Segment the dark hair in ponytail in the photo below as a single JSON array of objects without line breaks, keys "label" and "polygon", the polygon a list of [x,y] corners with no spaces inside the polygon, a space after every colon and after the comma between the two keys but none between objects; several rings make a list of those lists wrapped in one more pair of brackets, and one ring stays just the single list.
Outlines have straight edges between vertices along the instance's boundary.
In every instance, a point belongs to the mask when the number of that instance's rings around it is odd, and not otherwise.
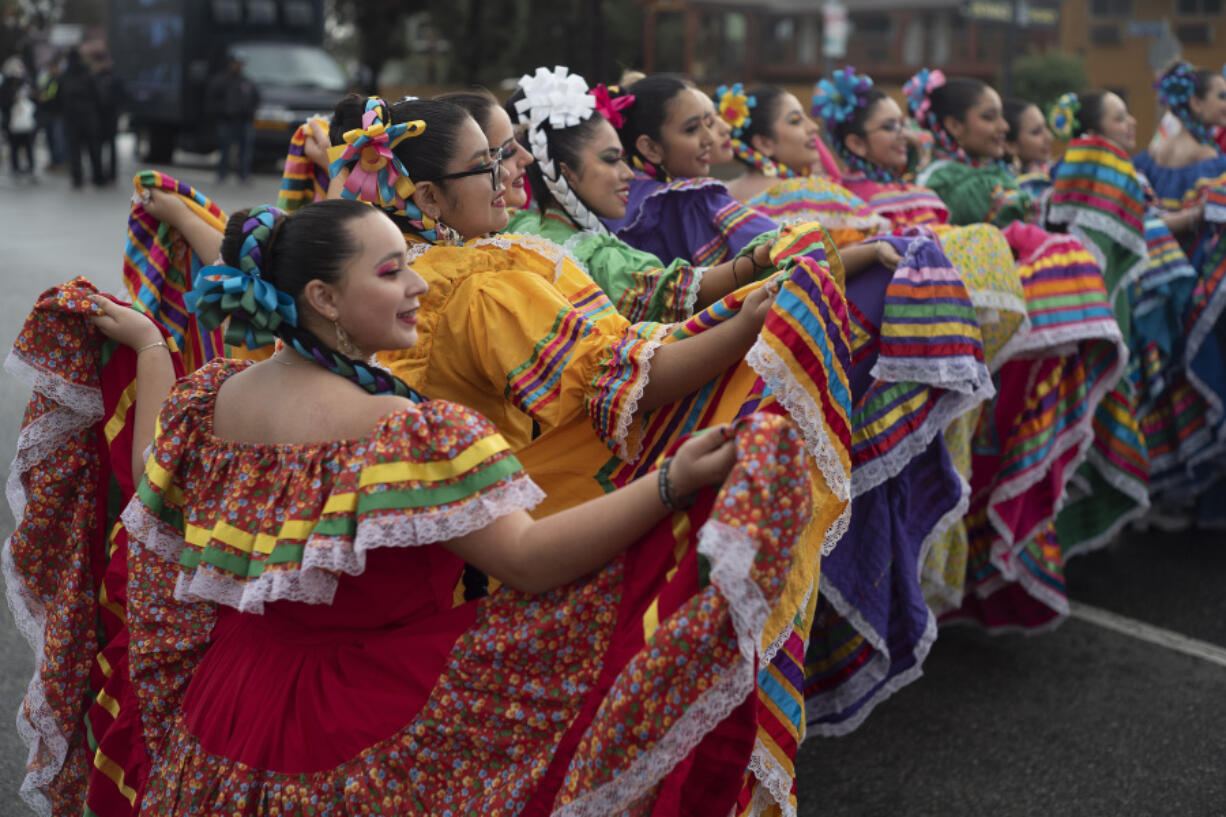
[{"label": "dark hair in ponytail", "polygon": [[968,77],[952,77],[929,94],[933,113],[942,127],[946,118],[951,117],[959,121],[964,121],[969,110],[977,104],[983,94],[990,87],[984,82],[976,78]]},{"label": "dark hair in ponytail", "polygon": [[[278,215],[269,234],[259,247],[259,277],[294,300],[299,316],[303,314],[302,292],[310,281],[317,280],[334,285],[340,284],[345,266],[361,249],[351,230],[351,223],[373,214],[387,217],[381,209],[356,200],[334,199],[311,203],[289,215]],[[299,352],[374,393],[389,393],[421,400],[407,385],[386,371],[353,359],[328,346],[302,325],[300,319],[298,327],[282,321],[273,332]],[[250,210],[234,212],[228,219],[221,246],[221,257],[225,264],[239,269],[244,252],[251,253],[247,240],[252,236]]]},{"label": "dark hair in ponytail", "polygon": [[[343,266],[359,250],[349,228],[349,223],[373,212],[370,205],[355,200],[332,199],[313,203],[289,215],[278,216],[265,246],[261,247],[260,277],[297,301],[307,283],[316,279],[335,285],[341,280]],[[221,246],[221,257],[228,266],[238,267],[244,243],[250,233],[244,229],[251,211],[245,209],[234,213],[228,218]]]},{"label": "dark hair in ponytail", "polygon": [[[456,153],[460,131],[467,122],[473,121],[468,112],[459,106],[445,101],[421,99],[406,99],[385,107],[380,113],[384,124],[388,126],[420,120],[426,124],[424,131],[414,137],[404,139],[392,150],[412,181],[434,180],[446,174],[446,167]],[[361,127],[368,99],[357,94],[350,94],[341,100],[334,109],[329,134],[332,145],[342,144],[344,133]],[[437,236],[431,221],[427,220],[411,198],[403,202],[403,209],[388,207],[388,212],[402,232],[416,234],[433,242]],[[435,182],[444,186],[445,181]]]},{"label": "dark hair in ponytail", "polygon": [[1193,95],[1197,98],[1202,100],[1206,98],[1212,81],[1215,76],[1221,76],[1218,73],[1208,69],[1197,69],[1194,74],[1195,80]]},{"label": "dark hair in ponytail", "polygon": [[622,92],[635,96],[634,103],[623,112],[625,121],[619,132],[623,148],[627,155],[643,164],[647,160],[639,154],[636,145],[639,136],[646,135],[653,140],[659,141],[662,125],[667,120],[670,105],[677,95],[690,89],[683,78],[676,74],[662,73],[650,75],[635,82]]},{"label": "dark hair in ponytail", "polygon": [[1074,131],[1074,136],[1081,136],[1089,130],[1101,134],[1103,129],[1104,104],[1106,96],[1112,92],[1105,90],[1095,90],[1079,96],[1080,107],[1078,118],[1078,128]]},{"label": "dark hair in ponytail", "polygon": [[[778,115],[780,102],[787,91],[776,86],[759,86],[746,93],[755,100],[755,105],[751,110],[748,124],[743,127],[737,138],[749,148],[753,148],[752,138],[756,135],[773,138],[775,120]],[[738,160],[753,167],[752,163],[748,162],[741,156],[736,156]]]},{"label": "dark hair in ponytail", "polygon": [[1012,97],[1002,101],[1002,112],[1008,128],[1007,140],[1016,141],[1020,135],[1021,127],[1021,116],[1030,107],[1038,107],[1035,103],[1020,98]]}]

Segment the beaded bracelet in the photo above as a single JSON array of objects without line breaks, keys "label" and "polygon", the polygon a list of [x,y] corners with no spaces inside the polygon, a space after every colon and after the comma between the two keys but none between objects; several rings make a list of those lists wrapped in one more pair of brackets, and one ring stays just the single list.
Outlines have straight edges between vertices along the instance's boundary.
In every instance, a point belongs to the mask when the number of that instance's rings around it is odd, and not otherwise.
[{"label": "beaded bracelet", "polygon": [[663,460],[658,470],[658,484],[661,501],[668,510],[675,512],[689,508],[694,503],[694,499],[691,495],[684,504],[676,502],[672,496],[672,487],[667,474],[674,458],[668,457]]}]

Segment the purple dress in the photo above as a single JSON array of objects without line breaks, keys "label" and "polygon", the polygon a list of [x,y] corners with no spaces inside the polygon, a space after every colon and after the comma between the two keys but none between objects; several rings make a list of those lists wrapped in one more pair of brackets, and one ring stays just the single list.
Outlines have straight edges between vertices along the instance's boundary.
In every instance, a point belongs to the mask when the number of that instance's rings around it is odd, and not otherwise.
[{"label": "purple dress", "polygon": [[[919,578],[927,544],[960,519],[966,508],[965,484],[952,466],[941,432],[955,418],[993,395],[976,315],[962,281],[934,239],[920,235],[887,238],[905,259],[895,271],[876,264],[846,284],[852,326],[853,364],[849,376],[853,402],[852,509],[848,531],[823,563],[817,612],[805,664],[806,721],[817,734],[841,734],[852,731],[886,697],[920,675],[920,667],[936,635],[936,623],[924,600]],[[628,244],[659,256],[665,263],[679,256],[710,265],[730,258],[759,235],[780,229],[774,221],[738,203],[716,179],[691,179],[663,183],[641,175],[632,181],[626,218],[605,224]]]},{"label": "purple dress", "polygon": [[712,178],[679,179],[664,183],[639,173],[630,183],[626,216],[619,220],[603,219],[605,225],[621,239],[635,248],[656,255],[667,263],[676,258],[688,258],[697,266],[712,266],[729,260],[760,235],[778,229],[778,224],[731,198],[724,183]]}]

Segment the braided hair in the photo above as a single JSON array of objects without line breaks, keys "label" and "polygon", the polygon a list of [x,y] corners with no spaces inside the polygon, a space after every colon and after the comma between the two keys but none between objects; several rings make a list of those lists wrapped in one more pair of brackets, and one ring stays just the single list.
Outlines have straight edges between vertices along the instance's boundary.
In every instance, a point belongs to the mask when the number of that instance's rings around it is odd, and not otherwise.
[{"label": "braided hair", "polygon": [[797,171],[764,154],[753,146],[753,137],[758,135],[770,138],[774,132],[774,121],[778,113],[781,100],[787,92],[781,88],[773,86],[760,86],[749,92],[748,100],[752,100],[752,115],[745,118],[741,126],[733,128],[732,148],[734,157],[745,165],[758,170],[768,177],[790,179],[799,175]]},{"label": "braided hair", "polygon": [[1158,91],[1159,102],[1168,108],[1195,139],[1202,144],[1217,146],[1210,127],[1199,119],[1191,110],[1190,103],[1192,98],[1205,99],[1215,73],[1206,69],[1197,70],[1188,62],[1180,60],[1171,64],[1163,73],[1153,87]]},{"label": "braided hair", "polygon": [[[382,211],[365,203],[346,199],[335,199],[312,203],[287,216],[275,208],[259,207],[239,211],[229,216],[221,246],[221,260],[230,267],[250,275],[274,288],[278,297],[299,305],[304,288],[311,280],[318,280],[335,285],[340,284],[345,266],[361,249],[350,228],[351,222]],[[271,332],[301,354],[374,394],[392,394],[416,400],[424,399],[391,373],[369,363],[351,358],[324,343],[298,321],[281,320]],[[251,304],[228,303],[223,299],[220,303],[221,311],[245,317],[252,311]]]},{"label": "braided hair", "polygon": [[534,201],[543,213],[551,202],[562,208],[578,227],[591,232],[609,234],[608,229],[571,187],[561,170],[564,165],[576,171],[582,166],[581,149],[594,137],[604,118],[595,108],[595,97],[590,97],[586,82],[579,76],[561,68],[551,71],[539,67],[533,75],[523,75],[520,86],[504,106],[513,122],[526,128],[524,143],[536,161],[526,169]]}]

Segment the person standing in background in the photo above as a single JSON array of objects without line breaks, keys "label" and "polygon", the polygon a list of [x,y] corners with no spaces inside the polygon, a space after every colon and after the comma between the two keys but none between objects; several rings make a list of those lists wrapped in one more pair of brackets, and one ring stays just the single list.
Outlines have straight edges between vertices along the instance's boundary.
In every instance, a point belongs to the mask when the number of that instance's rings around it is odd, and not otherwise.
[{"label": "person standing in background", "polygon": [[206,89],[206,113],[213,117],[217,124],[220,155],[217,171],[217,182],[224,182],[228,174],[231,147],[238,144],[238,171],[240,180],[247,181],[250,172],[254,139],[253,118],[260,103],[260,96],[257,86],[243,74],[244,63],[240,57],[233,53],[228,56],[226,69],[212,78]]},{"label": "person standing in background", "polygon": [[101,166],[99,143],[98,108],[92,78],[79,50],[74,49],[68,52],[65,70],[60,80],[61,112],[65,125],[73,188],[80,188],[84,181],[81,152],[84,148],[89,156],[92,183],[98,186],[105,184]]},{"label": "person standing in background", "polygon": [[40,74],[38,84],[38,123],[45,135],[49,156],[49,170],[61,170],[66,163],[67,151],[65,129],[62,113],[62,98],[60,94],[60,79],[62,60],[57,55]]},{"label": "person standing in background", "polygon": [[[0,114],[6,139],[10,149],[10,166],[14,178],[28,172],[32,178],[35,170],[32,147],[36,124],[35,115],[36,107],[32,97],[33,92],[28,80],[24,64],[18,56],[11,56],[3,65],[3,82],[0,86]],[[21,167],[20,156],[25,155],[25,169]]]},{"label": "person standing in background", "polygon": [[98,121],[98,134],[101,163],[100,175],[104,183],[114,183],[116,175],[116,141],[119,112],[123,99],[124,89],[119,79],[114,75],[113,66],[109,53],[104,51],[96,57],[92,76],[94,87]]}]

